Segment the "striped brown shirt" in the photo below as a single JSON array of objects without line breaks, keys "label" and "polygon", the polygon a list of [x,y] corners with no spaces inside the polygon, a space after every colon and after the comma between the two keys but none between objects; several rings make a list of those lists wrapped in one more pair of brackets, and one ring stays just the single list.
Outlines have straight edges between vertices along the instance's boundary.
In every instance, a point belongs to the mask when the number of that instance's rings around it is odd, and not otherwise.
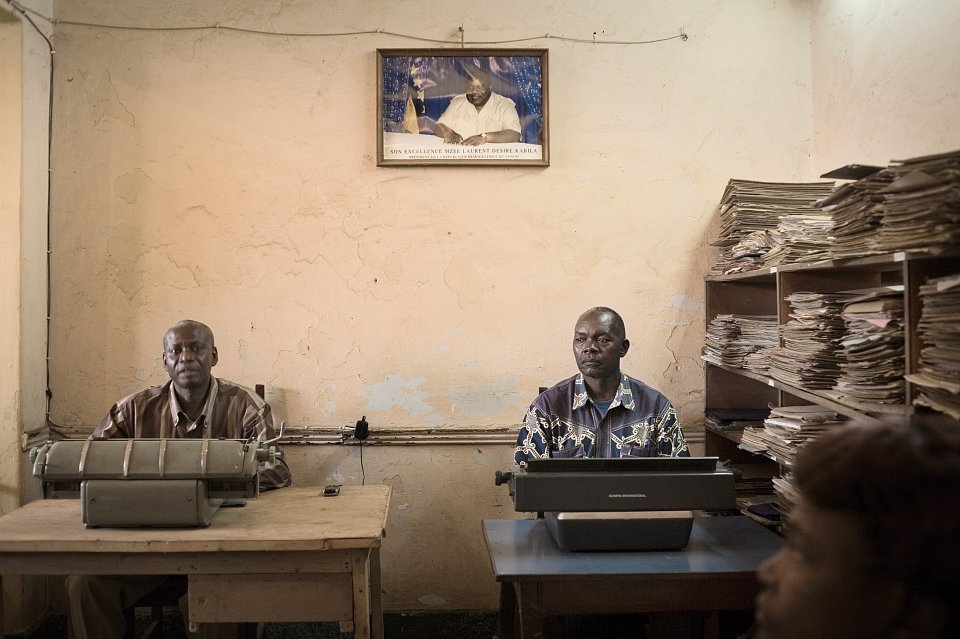
[{"label": "striped brown shirt", "polygon": [[[102,438],[219,438],[264,441],[275,437],[272,412],[269,405],[250,389],[227,380],[211,377],[211,386],[201,415],[194,423],[181,411],[170,381],[160,386],[151,387],[127,396],[112,406],[91,436]],[[285,463],[278,459],[276,465],[265,461],[261,466],[261,487],[266,488],[290,485],[290,473]]]}]

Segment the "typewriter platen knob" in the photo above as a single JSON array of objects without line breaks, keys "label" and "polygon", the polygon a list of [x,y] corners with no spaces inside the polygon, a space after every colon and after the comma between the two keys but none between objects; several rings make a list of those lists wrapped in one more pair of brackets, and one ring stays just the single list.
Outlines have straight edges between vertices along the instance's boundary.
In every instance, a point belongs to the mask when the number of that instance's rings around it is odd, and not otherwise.
[{"label": "typewriter platen knob", "polygon": [[495,471],[495,485],[499,486],[510,481],[513,477],[513,473],[509,471]]}]

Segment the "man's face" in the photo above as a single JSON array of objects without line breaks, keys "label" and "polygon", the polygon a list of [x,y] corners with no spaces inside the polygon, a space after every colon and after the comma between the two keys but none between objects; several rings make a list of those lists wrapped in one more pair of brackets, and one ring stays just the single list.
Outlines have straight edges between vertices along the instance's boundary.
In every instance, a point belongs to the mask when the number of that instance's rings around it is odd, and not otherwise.
[{"label": "man's face", "polygon": [[488,83],[476,78],[468,77],[466,88],[466,98],[472,104],[477,107],[482,107],[489,99],[492,92],[490,85]]},{"label": "man's face", "polygon": [[174,328],[165,335],[163,360],[165,369],[177,390],[203,390],[208,385],[212,367],[218,362],[218,355],[211,335],[201,327],[188,325]]},{"label": "man's face", "polygon": [[597,379],[619,377],[620,373],[620,361],[630,347],[622,332],[613,326],[613,316],[608,313],[589,312],[580,317],[575,327],[573,342],[573,349],[578,368],[584,377]]},{"label": "man's face", "polygon": [[892,636],[899,599],[894,585],[873,568],[858,521],[853,514],[819,508],[801,499],[792,510],[785,548],[760,567],[758,575],[763,589],[757,598],[756,616],[761,639],[847,639],[851,637],[868,637],[875,639]]}]

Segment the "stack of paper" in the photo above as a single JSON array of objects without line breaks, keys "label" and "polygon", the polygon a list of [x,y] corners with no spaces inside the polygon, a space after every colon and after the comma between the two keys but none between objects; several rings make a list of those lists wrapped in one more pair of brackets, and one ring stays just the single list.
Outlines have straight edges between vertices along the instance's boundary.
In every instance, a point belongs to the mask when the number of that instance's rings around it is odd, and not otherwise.
[{"label": "stack of paper", "polygon": [[883,252],[898,251],[906,249],[921,250],[931,250],[960,244],[960,151],[921,157],[896,162],[889,168],[896,179],[880,192],[883,196],[882,221],[875,245],[876,250]]},{"label": "stack of paper", "polygon": [[788,214],[780,217],[777,228],[771,233],[775,246],[764,257],[765,267],[779,264],[816,261],[829,259],[833,242],[831,235],[833,224],[832,209],[815,209],[802,214]]},{"label": "stack of paper", "polygon": [[713,273],[726,274],[759,268],[763,265],[763,256],[777,244],[770,234],[778,229],[781,217],[817,215],[821,213],[812,206],[815,201],[826,196],[832,191],[833,182],[799,183],[774,183],[732,179],[728,183],[720,203],[720,227],[717,240],[712,244],[721,248],[717,264],[712,269]]},{"label": "stack of paper", "polygon": [[794,479],[792,473],[787,473],[780,477],[774,477],[772,481],[776,498],[773,505],[780,511],[783,516],[787,516],[795,505],[798,499],[798,494],[793,484]]},{"label": "stack of paper", "polygon": [[819,406],[812,405],[773,408],[762,429],[755,429],[751,435],[758,442],[740,447],[750,451],[759,446],[770,457],[787,467],[788,471],[782,477],[773,477],[772,482],[775,495],[774,506],[784,514],[789,512],[796,500],[796,492],[794,488],[792,474],[789,470],[795,462],[797,454],[804,446],[827,430],[841,426],[843,422],[835,412]]},{"label": "stack of paper", "polygon": [[931,279],[919,289],[922,308],[918,326],[918,333],[921,345],[918,372],[907,376],[908,381],[917,386],[914,403],[946,413],[960,420],[960,273],[949,276]]},{"label": "stack of paper", "polygon": [[937,251],[960,243],[960,150],[941,154],[894,161],[886,168],[852,183],[845,184],[822,203],[824,210],[833,210],[833,257],[842,258],[906,250]]},{"label": "stack of paper", "polygon": [[883,170],[852,183],[843,185],[823,204],[825,208],[832,208],[833,218],[831,257],[843,258],[876,253],[875,241],[882,219],[882,196],[879,192],[893,181],[895,175],[888,170]]},{"label": "stack of paper", "polygon": [[735,367],[744,367],[745,359],[765,347],[775,346],[778,341],[778,329],[775,315],[750,316],[746,315],[719,314],[708,325],[705,338],[705,344],[702,350],[702,358],[706,361],[714,364]]},{"label": "stack of paper", "polygon": [[741,431],[746,427],[762,427],[764,419],[770,415],[770,408],[719,408],[706,407],[705,412],[705,427],[716,431],[735,432]]},{"label": "stack of paper", "polygon": [[751,438],[756,437],[760,442],[767,455],[783,465],[792,466],[800,449],[807,443],[828,429],[842,423],[835,412],[820,406],[812,405],[773,408],[769,417],[764,420],[763,428],[751,432]]},{"label": "stack of paper", "polygon": [[768,355],[769,375],[783,382],[803,389],[832,389],[840,373],[841,354],[835,344],[844,334],[844,321],[841,315],[844,302],[851,296],[840,293],[824,294],[809,292],[796,292],[784,298],[792,308],[789,321],[781,327],[782,346],[770,350]]},{"label": "stack of paper", "polygon": [[853,404],[859,402],[886,404],[903,404],[905,399],[905,345],[903,323],[904,310],[903,289],[901,285],[893,287],[883,287],[851,298],[843,307],[842,317],[846,323],[846,334],[840,341],[842,360],[839,365],[841,373],[835,388],[840,395],[839,399]]}]

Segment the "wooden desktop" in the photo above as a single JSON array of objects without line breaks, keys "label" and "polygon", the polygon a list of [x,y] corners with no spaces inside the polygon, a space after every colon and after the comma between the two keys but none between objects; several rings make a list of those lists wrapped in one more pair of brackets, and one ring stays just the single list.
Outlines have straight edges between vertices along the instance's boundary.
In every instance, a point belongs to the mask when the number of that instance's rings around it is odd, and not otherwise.
[{"label": "wooden desktop", "polygon": [[[239,507],[221,508],[207,528],[85,528],[82,523],[79,500],[45,500],[32,502],[0,518],[0,593],[3,575],[62,575],[71,574],[118,575],[153,574],[188,575],[189,623],[335,621],[358,639],[382,639],[383,631],[379,550],[385,529],[391,487],[377,486],[343,486],[338,497],[323,496],[323,487],[288,488],[267,492]],[[0,629],[4,621],[0,601]]]}]

